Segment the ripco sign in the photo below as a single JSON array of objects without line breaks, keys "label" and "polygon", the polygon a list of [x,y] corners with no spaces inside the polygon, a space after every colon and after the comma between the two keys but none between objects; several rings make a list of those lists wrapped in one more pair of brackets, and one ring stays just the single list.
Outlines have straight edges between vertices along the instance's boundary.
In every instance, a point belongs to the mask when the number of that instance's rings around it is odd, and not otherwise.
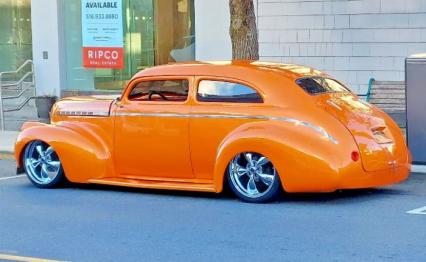
[{"label": "ripco sign", "polygon": [[112,68],[119,69],[123,68],[123,48],[117,47],[118,48],[108,47],[83,47],[83,63],[84,67],[101,68]]},{"label": "ripco sign", "polygon": [[83,66],[87,68],[105,68],[120,69],[124,68],[123,33],[123,25],[122,0],[113,1],[101,0],[94,1],[86,0],[82,0],[82,37],[83,43],[82,47],[83,59]]}]

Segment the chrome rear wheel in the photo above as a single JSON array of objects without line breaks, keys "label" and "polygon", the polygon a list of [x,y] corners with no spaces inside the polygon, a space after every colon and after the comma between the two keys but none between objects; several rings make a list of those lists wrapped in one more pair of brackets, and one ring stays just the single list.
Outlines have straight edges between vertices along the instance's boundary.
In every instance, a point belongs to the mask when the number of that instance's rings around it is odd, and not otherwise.
[{"label": "chrome rear wheel", "polygon": [[58,156],[53,148],[47,144],[41,141],[33,141],[26,147],[23,158],[23,162],[26,173],[32,183],[39,187],[47,188],[56,186],[60,182],[64,179],[62,167],[60,160]]},{"label": "chrome rear wheel", "polygon": [[230,186],[234,193],[243,200],[249,202],[264,202],[269,201],[276,197],[280,189],[280,182],[279,177],[275,168],[271,161],[266,157],[260,154],[251,152],[246,152],[236,155],[230,162],[228,169],[228,179],[230,182]]}]

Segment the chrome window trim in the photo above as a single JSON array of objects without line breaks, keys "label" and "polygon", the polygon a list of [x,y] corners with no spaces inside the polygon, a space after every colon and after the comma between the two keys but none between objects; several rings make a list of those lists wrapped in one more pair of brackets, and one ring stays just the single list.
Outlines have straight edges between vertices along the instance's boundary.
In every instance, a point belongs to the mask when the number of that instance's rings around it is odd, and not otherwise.
[{"label": "chrome window trim", "polygon": [[249,119],[264,120],[281,121],[285,122],[292,123],[297,126],[304,126],[309,128],[315,131],[325,137],[336,145],[339,141],[325,131],[322,127],[312,124],[308,122],[292,118],[284,117],[276,117],[260,115],[230,115],[208,114],[189,114],[167,113],[150,113],[128,112],[130,113],[124,112],[118,112],[114,115],[119,116],[142,117],[166,117],[189,118],[204,118],[227,119]]}]

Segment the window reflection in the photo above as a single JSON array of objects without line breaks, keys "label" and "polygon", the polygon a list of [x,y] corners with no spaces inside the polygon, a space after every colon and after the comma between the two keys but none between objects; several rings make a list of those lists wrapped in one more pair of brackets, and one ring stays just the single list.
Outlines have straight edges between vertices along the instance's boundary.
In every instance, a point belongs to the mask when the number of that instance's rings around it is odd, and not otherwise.
[{"label": "window reflection", "polygon": [[222,81],[202,80],[199,84],[197,95],[197,100],[204,102],[223,102],[246,103],[261,103],[262,99],[260,95],[253,89],[242,84]]},{"label": "window reflection", "polygon": [[67,71],[67,89],[74,90],[92,91],[97,89],[104,90],[113,90],[122,89],[135,73],[145,68],[177,61],[189,61],[195,59],[194,14],[194,0],[123,0],[123,12],[125,68],[121,70],[113,69],[87,69],[82,67],[81,42],[81,12],[80,1],[63,1],[64,7],[66,55]]},{"label": "window reflection", "polygon": [[25,60],[32,59],[31,15],[31,0],[0,0],[0,56],[1,60],[0,67],[0,72],[14,70],[18,68]]}]

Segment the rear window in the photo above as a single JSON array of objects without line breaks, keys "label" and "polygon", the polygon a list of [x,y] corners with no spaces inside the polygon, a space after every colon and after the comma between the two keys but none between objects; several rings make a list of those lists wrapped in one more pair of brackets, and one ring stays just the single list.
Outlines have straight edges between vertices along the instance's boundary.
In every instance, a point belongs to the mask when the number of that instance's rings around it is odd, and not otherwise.
[{"label": "rear window", "polygon": [[346,92],[351,92],[345,86],[335,80],[329,78],[317,77],[307,77],[305,78],[301,78],[295,81],[301,87],[308,93],[312,95],[327,93]]}]

